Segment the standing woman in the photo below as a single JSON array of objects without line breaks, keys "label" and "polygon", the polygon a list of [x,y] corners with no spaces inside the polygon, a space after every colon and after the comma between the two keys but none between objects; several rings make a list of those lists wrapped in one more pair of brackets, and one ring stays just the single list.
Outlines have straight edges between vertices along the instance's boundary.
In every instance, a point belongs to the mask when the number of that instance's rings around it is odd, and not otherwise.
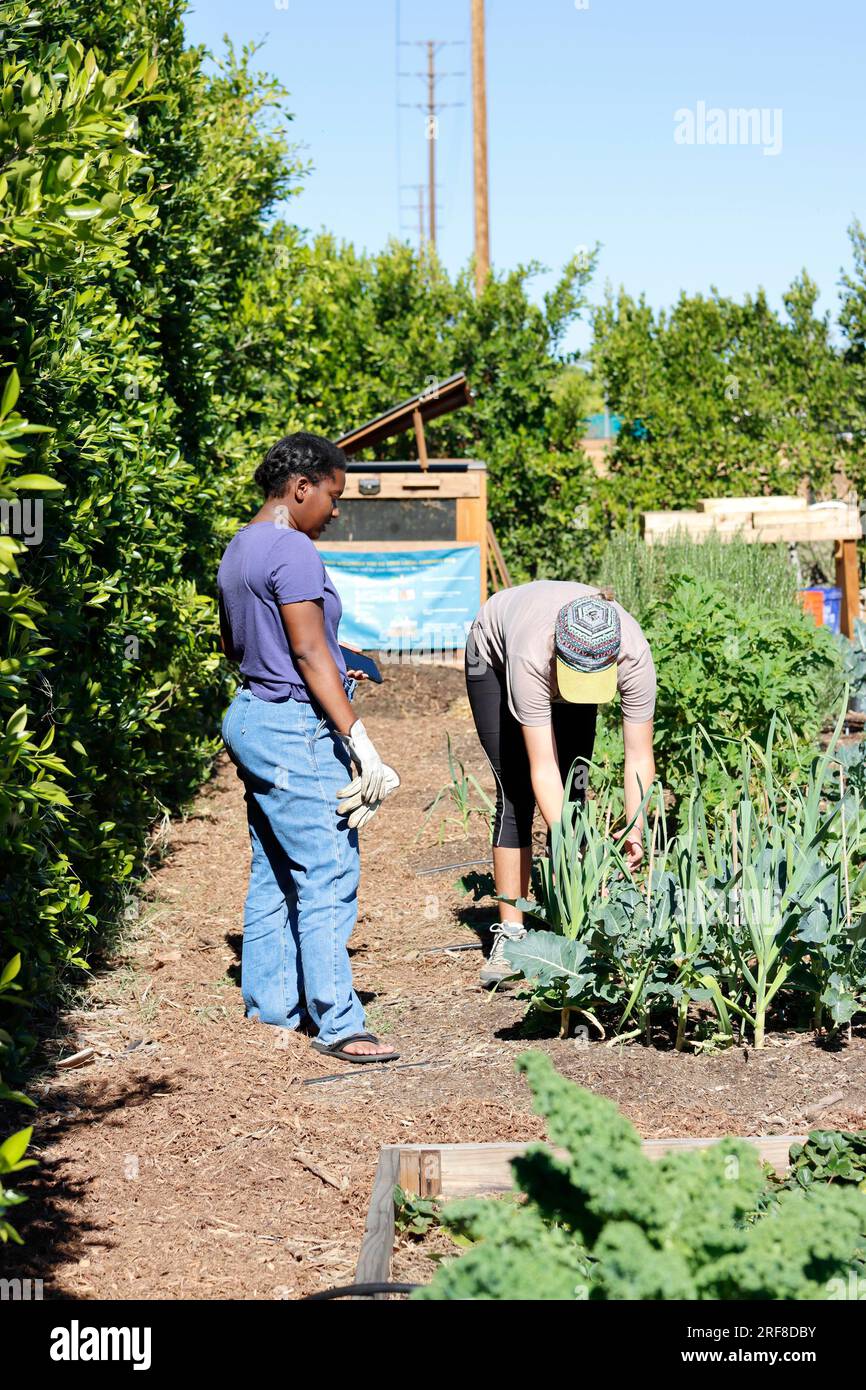
[{"label": "standing woman", "polygon": [[310,433],[295,433],[274,444],[255,474],[266,500],[251,521],[235,535],[223,555],[218,574],[222,644],[226,657],[237,662],[244,680],[223,720],[223,740],[245,786],[252,861],[244,915],[242,991],[248,1018],[296,1031],[307,1017],[318,1032],[312,1046],[349,1063],[390,1061],[399,1055],[365,1030],[364,1010],[353,988],[347,946],[356,918],[359,875],[358,826],[365,824],[400,782],[395,772],[384,764],[350,705],[358,672],[348,671],[336,635],[343,606],[313,543],[337,513],[337,504],[345,485],[345,456],[335,445]]},{"label": "standing woman", "polygon": [[[573,582],[537,581],[496,592],[483,606],[468,635],[466,653],[467,690],[477,732],[496,779],[497,799],[493,838],[495,891],[502,900],[527,896],[531,870],[531,830],[536,803],[548,827],[560,821],[565,782],[576,758],[588,764],[592,757],[598,704],[610,701],[620,692],[625,756],[624,783],[626,823],[636,818],[625,840],[625,854],[632,867],[639,865],[643,852],[641,802],[655,775],[653,740],[656,676],[649,645],[637,621],[618,604],[604,599],[596,588]],[[504,938],[517,939],[524,934],[523,913],[501,900],[493,948],[480,977],[483,984],[495,984],[514,973],[504,958]],[[586,787],[573,788],[581,798]]]}]

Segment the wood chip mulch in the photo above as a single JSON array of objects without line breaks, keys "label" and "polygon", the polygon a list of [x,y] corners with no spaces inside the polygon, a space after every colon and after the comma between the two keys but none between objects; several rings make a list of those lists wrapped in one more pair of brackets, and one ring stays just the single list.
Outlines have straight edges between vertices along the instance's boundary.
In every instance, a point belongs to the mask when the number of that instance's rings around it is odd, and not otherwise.
[{"label": "wood chip mulch", "polygon": [[[345,1068],[311,1051],[308,1038],[245,1021],[239,991],[239,949],[249,850],[241,788],[229,763],[222,761],[189,817],[173,826],[168,856],[151,879],[140,918],[128,934],[123,954],[89,986],[77,1010],[64,1015],[44,1076],[35,1086],[34,1175],[20,1184],[31,1200],[15,1216],[27,1245],[0,1252],[0,1275],[43,1277],[47,1297],[86,1299],[291,1299],[352,1280],[380,1145],[392,1143],[524,1140],[543,1136],[513,1059],[529,1045],[521,1024],[525,1007],[512,989],[486,995],[477,984],[481,952],[429,949],[477,940],[484,910],[468,910],[452,886],[459,871],[421,875],[417,869],[488,857],[480,820],[465,839],[459,826],[434,819],[416,840],[433,793],[447,781],[446,729],[458,755],[491,791],[491,777],[475,736],[458,669],[390,668],[386,685],[361,692],[364,719],[381,752],[401,771],[402,788],[364,835],[361,911],[352,944],[354,975],[373,1030],[401,1048],[404,1069]],[[831,1049],[797,1035],[771,1035],[763,1053],[736,1049],[709,1057],[635,1045],[614,1047],[533,1036],[565,1074],[615,1099],[645,1136],[783,1133],[807,1129],[806,1111],[826,1097],[835,1097],[814,1122],[824,1127],[866,1127],[866,1041],[857,1035]]]}]

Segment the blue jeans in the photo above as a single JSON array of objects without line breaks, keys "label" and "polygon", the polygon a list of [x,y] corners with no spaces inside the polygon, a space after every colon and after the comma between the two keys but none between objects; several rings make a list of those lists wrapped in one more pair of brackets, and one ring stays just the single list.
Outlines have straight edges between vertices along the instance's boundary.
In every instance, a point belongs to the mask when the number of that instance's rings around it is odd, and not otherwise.
[{"label": "blue jeans", "polygon": [[319,718],[312,706],[298,701],[268,702],[241,688],[229,708],[222,723],[223,740],[245,786],[252,857],[249,887],[245,905],[242,962],[242,991],[248,1018],[296,1030],[307,1013],[326,1045],[364,1029],[364,1010],[353,988],[347,945],[356,920],[359,873],[358,835],[338,820],[336,794],[353,776],[347,751],[327,720]]}]

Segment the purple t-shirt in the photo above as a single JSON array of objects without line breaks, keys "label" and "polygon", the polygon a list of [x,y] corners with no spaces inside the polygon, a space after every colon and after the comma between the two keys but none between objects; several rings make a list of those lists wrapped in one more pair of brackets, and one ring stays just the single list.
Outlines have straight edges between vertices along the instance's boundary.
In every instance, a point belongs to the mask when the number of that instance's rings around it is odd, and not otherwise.
[{"label": "purple t-shirt", "polygon": [[218,573],[218,589],[242,675],[253,694],[264,701],[277,701],[289,698],[309,703],[311,698],[294,663],[290,645],[278,605],[306,600],[322,601],[327,644],[344,681],[346,668],[338,643],[337,630],[342,611],[340,598],[311,539],[301,532],[270,522],[250,523],[235,535],[223,554]]}]

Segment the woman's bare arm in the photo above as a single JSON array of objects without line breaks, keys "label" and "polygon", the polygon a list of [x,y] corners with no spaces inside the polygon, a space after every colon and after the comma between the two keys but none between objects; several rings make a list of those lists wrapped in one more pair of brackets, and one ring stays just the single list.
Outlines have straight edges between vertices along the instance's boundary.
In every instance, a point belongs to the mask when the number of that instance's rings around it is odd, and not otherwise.
[{"label": "woman's bare arm", "polygon": [[279,606],[295,665],[309,692],[339,733],[348,734],[356,718],[344,689],[342,677],[328,646],[325,632],[323,606],[321,600],[305,600]]},{"label": "woman's bare arm", "polygon": [[[644,798],[655,778],[655,767],[653,749],[653,720],[640,723],[623,721],[624,757],[624,789],[626,824],[637,814]],[[642,812],[634,826],[629,832],[626,847],[628,857],[633,868],[639,863],[643,853],[642,834],[644,816]]]},{"label": "woman's bare arm", "polygon": [[538,726],[521,726],[529,761],[532,788],[539,809],[548,827],[561,821],[564,789],[559,767],[552,723]]}]

